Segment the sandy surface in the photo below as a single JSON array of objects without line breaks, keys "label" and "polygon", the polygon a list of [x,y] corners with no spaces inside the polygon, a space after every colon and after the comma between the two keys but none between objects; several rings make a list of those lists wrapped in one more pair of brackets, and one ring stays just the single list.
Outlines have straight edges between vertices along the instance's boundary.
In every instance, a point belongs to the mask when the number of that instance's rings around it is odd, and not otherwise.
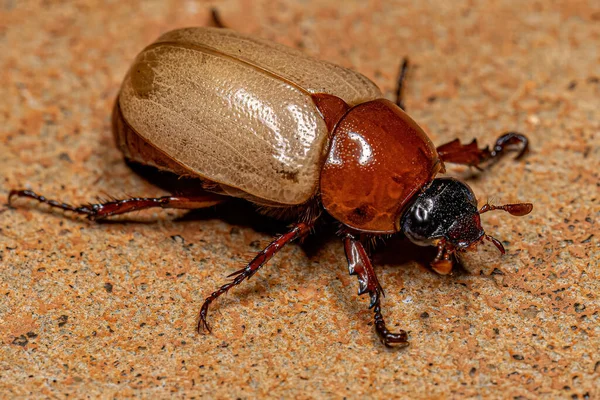
[{"label": "sandy surface", "polygon": [[[357,2],[339,7],[337,1],[276,2],[237,1],[217,3],[226,23],[233,28],[304,49],[309,54],[356,69],[374,80],[391,99],[400,58],[409,54],[413,63],[406,92],[408,110],[438,145],[457,137],[490,145],[503,130],[526,132],[532,143],[532,152],[520,163],[507,158],[482,175],[451,167],[452,174],[467,178],[482,202],[532,201],[535,211],[523,219],[493,212],[483,217],[488,232],[504,241],[509,254],[478,253],[466,260],[467,268],[451,276],[438,276],[426,266],[430,251],[420,251],[401,240],[393,240],[373,258],[386,294],[383,310],[391,327],[408,329],[412,346],[402,350],[383,348],[374,332],[366,298],[357,296],[357,279],[348,276],[341,242],[329,234],[286,248],[255,278],[217,303],[212,311],[213,335],[198,335],[194,330],[201,301],[231,272],[241,267],[274,233],[264,220],[235,205],[181,219],[185,212],[144,212],[133,215],[128,223],[93,223],[20,200],[15,210],[0,205],[0,391],[8,397],[111,397],[116,396],[234,398],[410,397],[415,398],[600,398],[599,258],[600,84],[600,4],[596,1],[439,1]],[[134,56],[161,33],[180,26],[207,25],[209,4],[189,1],[68,2],[4,0],[0,4],[0,196],[3,204],[10,189],[24,187],[76,204],[95,200],[97,196],[152,196],[166,194],[130,171],[113,145],[109,114],[121,80]]]}]

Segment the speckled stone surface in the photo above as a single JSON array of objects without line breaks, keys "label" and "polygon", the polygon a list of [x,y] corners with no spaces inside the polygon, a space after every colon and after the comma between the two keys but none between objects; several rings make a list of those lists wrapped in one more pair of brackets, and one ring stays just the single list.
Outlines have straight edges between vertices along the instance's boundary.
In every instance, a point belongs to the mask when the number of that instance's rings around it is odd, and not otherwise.
[{"label": "speckled stone surface", "polygon": [[410,332],[411,347],[401,350],[384,348],[375,335],[367,298],[357,296],[357,279],[348,275],[341,243],[332,235],[288,246],[256,277],[216,303],[212,309],[213,335],[198,335],[194,329],[202,300],[269,240],[273,232],[263,229],[261,219],[227,207],[185,219],[182,211],[143,211],[117,223],[97,223],[56,213],[22,199],[14,210],[0,205],[0,391],[6,397],[76,397],[327,398],[355,397],[454,398],[600,398],[600,269],[599,265],[600,77],[600,4],[596,1],[441,1],[353,2],[340,7],[338,1],[229,1],[218,3],[183,1],[5,1],[0,2],[0,196],[3,204],[10,189],[25,187],[68,202],[85,203],[100,197],[153,196],[166,194],[129,170],[114,146],[110,130],[111,108],[121,80],[134,56],[163,32],[178,27],[208,24],[209,6],[217,6],[229,27],[303,49],[309,54],[356,69],[374,80],[391,99],[399,61],[406,54],[412,62],[406,93],[408,110],[438,145],[457,137],[490,145],[503,130],[526,132],[532,143],[532,152],[520,163],[507,158],[482,174],[451,166],[450,173],[467,178],[482,202],[532,201],[535,211],[523,219],[493,212],[482,217],[487,231],[505,242],[509,253],[503,258],[485,248],[465,259],[466,268],[452,276],[438,276],[426,266],[430,251],[421,251],[401,240],[392,240],[373,257],[387,295],[382,306],[389,325]]}]

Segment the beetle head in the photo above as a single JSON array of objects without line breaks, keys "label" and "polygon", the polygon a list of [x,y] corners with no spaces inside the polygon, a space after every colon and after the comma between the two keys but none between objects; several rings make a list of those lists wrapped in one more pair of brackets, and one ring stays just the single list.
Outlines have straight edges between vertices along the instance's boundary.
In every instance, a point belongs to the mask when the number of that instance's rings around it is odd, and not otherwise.
[{"label": "beetle head", "polygon": [[480,214],[488,211],[500,209],[517,216],[527,215],[532,209],[532,205],[528,203],[516,204],[509,204],[501,206],[485,205],[479,210],[477,206],[477,199],[469,186],[453,178],[437,178],[421,193],[417,197],[414,202],[403,215],[399,221],[401,229],[410,240],[419,245],[437,245],[441,250],[452,252],[459,250],[464,250],[484,239],[490,240],[504,254],[504,249],[502,243],[485,233],[481,225]]},{"label": "beetle head", "polygon": [[481,239],[484,234],[480,221],[477,205],[477,199],[469,186],[453,178],[439,178],[433,180],[429,186],[421,193],[417,197],[415,201],[403,215],[401,221],[401,229],[409,239],[415,243],[424,246],[436,244],[437,240],[444,239],[450,245],[457,249],[464,248]]}]

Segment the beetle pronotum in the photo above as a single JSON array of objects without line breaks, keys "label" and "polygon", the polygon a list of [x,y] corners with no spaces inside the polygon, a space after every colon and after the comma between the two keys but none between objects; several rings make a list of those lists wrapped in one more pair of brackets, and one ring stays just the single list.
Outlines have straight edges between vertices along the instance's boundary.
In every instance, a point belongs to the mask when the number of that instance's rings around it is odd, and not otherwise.
[{"label": "beetle pronotum", "polygon": [[403,330],[393,333],[388,330],[381,313],[380,299],[382,290],[363,244],[373,237],[402,233],[418,245],[437,246],[438,252],[431,265],[439,274],[451,273],[454,252],[469,250],[484,239],[490,240],[504,253],[502,243],[483,232],[479,214],[493,210],[502,210],[517,216],[527,215],[533,207],[529,202],[496,206],[487,204],[478,210],[476,198],[469,186],[455,179],[434,177],[445,170],[445,163],[455,163],[478,167],[496,159],[510,147],[521,146],[520,158],[529,143],[523,135],[512,132],[502,135],[492,149],[479,148],[475,140],[466,146],[455,140],[436,148],[420,126],[404,112],[401,101],[401,84],[407,64],[403,64],[396,104],[384,99],[378,87],[363,75],[335,65],[309,57],[294,49],[222,28],[187,28],[165,33],[138,55],[125,78],[113,111],[113,130],[117,145],[128,161],[151,166],[180,175],[199,179],[194,195],[136,198],[79,206],[49,200],[29,190],[14,190],[9,193],[9,203],[17,197],[28,197],[57,208],[85,215],[93,220],[153,207],[191,209],[213,206],[232,197],[242,198],[260,206],[263,212],[293,220],[290,230],[277,237],[246,266],[230,275],[233,279],[208,296],[201,308],[198,329],[210,330],[206,320],[209,305],[221,295],[252,276],[287,243],[304,237],[329,214],[339,225],[350,273],[358,276],[360,294],[369,293],[377,333],[386,345],[407,346],[407,333]]}]

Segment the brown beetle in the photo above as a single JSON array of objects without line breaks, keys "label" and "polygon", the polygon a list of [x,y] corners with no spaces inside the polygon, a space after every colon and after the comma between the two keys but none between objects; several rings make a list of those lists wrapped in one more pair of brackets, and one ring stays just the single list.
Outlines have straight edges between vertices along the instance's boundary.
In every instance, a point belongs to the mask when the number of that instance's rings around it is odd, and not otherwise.
[{"label": "brown beetle", "polygon": [[418,245],[437,246],[439,252],[432,264],[433,269],[442,274],[451,273],[453,253],[471,249],[484,238],[491,240],[504,254],[503,244],[483,232],[479,214],[498,208],[521,217],[533,209],[530,203],[495,206],[487,204],[479,210],[473,192],[466,184],[451,178],[435,178],[447,162],[479,167],[494,160],[512,146],[521,146],[519,157],[527,150],[528,141],[523,135],[511,132],[501,136],[492,149],[479,149],[475,140],[466,146],[456,140],[436,148],[419,125],[404,112],[400,97],[402,81],[408,63],[403,63],[396,104],[384,99],[377,86],[361,74],[307,56],[296,50],[229,30],[216,28],[190,28],[168,32],[140,53],[125,78],[113,111],[113,130],[117,144],[128,161],[151,166],[183,176],[198,178],[200,182],[195,195],[154,198],[134,198],[97,204],[74,206],[48,199],[28,190],[10,191],[9,204],[14,197],[29,197],[54,207],[84,215],[93,220],[153,207],[191,209],[208,207],[238,196],[258,205],[263,212],[295,221],[290,230],[274,240],[244,268],[230,275],[233,279],[207,297],[201,309],[198,329],[210,330],[206,320],[209,305],[222,294],[252,276],[287,243],[304,237],[329,213],[339,224],[350,273],[359,277],[359,294],[369,293],[377,332],[385,344],[408,345],[407,332],[389,332],[381,315],[380,296],[383,292],[363,244],[374,237],[402,233]]}]

